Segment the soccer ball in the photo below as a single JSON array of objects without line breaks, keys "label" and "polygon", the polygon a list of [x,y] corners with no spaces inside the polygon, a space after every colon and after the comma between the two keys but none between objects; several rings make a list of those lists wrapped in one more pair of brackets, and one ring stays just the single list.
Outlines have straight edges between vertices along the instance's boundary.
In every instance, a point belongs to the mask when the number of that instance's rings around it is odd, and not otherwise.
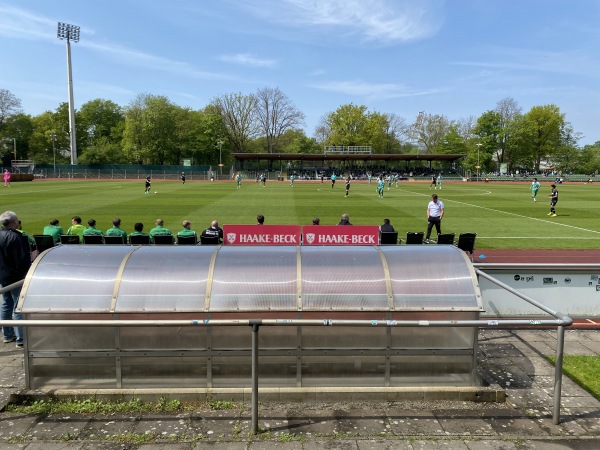
[{"label": "soccer ball", "polygon": [[156,191],[153,193],[158,194],[158,192]]}]

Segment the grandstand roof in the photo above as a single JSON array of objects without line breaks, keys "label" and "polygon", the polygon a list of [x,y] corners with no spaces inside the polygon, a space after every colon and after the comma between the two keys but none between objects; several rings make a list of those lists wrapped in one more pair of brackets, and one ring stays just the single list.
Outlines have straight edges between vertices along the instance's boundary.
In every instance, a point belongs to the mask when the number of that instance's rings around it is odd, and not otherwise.
[{"label": "grandstand roof", "polygon": [[455,161],[467,156],[464,154],[364,154],[322,154],[278,153],[232,153],[232,156],[237,160],[243,161],[248,160],[264,160],[323,161],[327,160],[336,161],[411,161],[418,160],[423,161]]}]

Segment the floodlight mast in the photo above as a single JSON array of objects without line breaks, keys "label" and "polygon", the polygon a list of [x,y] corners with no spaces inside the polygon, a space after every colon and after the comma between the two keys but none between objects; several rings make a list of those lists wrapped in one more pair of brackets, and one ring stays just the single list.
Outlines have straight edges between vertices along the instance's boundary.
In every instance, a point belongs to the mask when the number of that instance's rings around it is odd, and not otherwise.
[{"label": "floodlight mast", "polygon": [[71,54],[70,41],[78,42],[80,37],[80,27],[74,25],[58,22],[57,37],[62,40],[66,40],[67,60],[68,89],[69,99],[69,134],[71,154],[71,164],[76,166],[77,162],[76,134],[75,119],[73,91],[72,75]]}]

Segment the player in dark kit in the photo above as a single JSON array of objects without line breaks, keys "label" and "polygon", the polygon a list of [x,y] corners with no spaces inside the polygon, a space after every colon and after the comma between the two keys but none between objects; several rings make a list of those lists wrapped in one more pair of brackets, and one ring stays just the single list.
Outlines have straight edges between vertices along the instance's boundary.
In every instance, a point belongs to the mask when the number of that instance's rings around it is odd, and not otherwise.
[{"label": "player in dark kit", "polygon": [[185,174],[186,173],[182,172],[180,178],[182,182],[182,184],[185,184],[186,178]]},{"label": "player in dark kit", "polygon": [[345,197],[348,197],[349,195],[350,186],[351,182],[351,178],[349,174],[346,178],[345,183]]},{"label": "player in dark kit", "polygon": [[145,192],[143,193],[147,194],[150,193],[151,184],[151,180],[150,176],[147,176],[145,182]]},{"label": "player in dark kit", "polygon": [[552,217],[556,217],[557,216],[556,212],[555,207],[558,201],[558,191],[555,184],[551,184],[551,194],[548,194],[548,197],[550,197],[550,212],[547,214]]}]

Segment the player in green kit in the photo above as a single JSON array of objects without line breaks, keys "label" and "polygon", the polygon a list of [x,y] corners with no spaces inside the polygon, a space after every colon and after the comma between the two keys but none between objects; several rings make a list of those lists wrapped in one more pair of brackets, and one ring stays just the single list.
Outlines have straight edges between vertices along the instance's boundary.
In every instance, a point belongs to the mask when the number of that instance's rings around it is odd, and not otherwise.
[{"label": "player in green kit", "polygon": [[237,189],[241,189],[242,176],[239,172],[236,178],[237,185]]},{"label": "player in green kit", "polygon": [[378,196],[381,198],[383,198],[385,182],[384,181],[382,175],[380,175],[377,180],[377,188]]},{"label": "player in green kit", "polygon": [[540,184],[537,178],[534,178],[534,180],[531,185],[531,195],[533,199],[534,202],[537,202],[536,197],[540,187]]}]

